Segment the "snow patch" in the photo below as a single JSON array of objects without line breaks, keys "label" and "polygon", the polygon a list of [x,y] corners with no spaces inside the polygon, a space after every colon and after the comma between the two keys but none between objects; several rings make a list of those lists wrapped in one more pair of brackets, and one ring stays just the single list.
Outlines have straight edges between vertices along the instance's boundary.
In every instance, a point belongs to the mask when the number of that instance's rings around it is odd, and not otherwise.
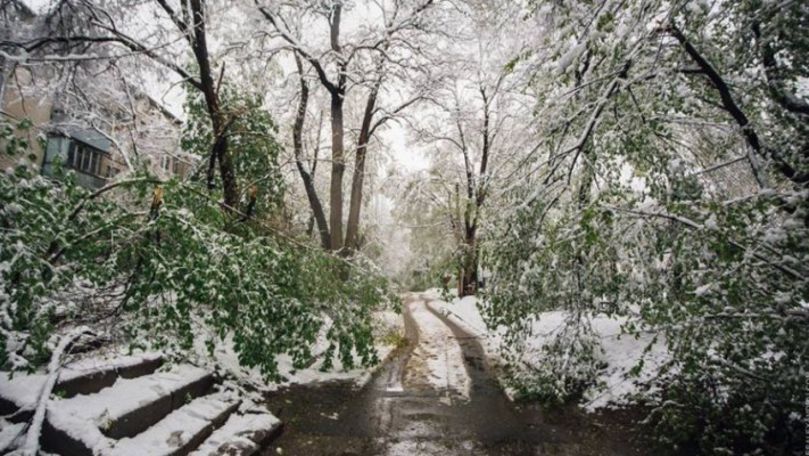
[{"label": "snow patch", "polygon": [[11,448],[13,443],[24,435],[23,433],[26,427],[27,423],[11,423],[0,417],[0,453]]},{"label": "snow patch", "polygon": [[[606,367],[601,370],[596,380],[596,385],[585,392],[583,406],[589,411],[614,405],[625,404],[631,395],[639,391],[639,385],[651,379],[668,358],[668,354],[662,335],[656,339],[654,334],[643,334],[638,337],[622,333],[621,326],[626,323],[626,318],[618,317],[596,316],[591,322],[593,329],[601,344],[602,351],[596,354],[597,359],[605,363]],[[488,357],[495,365],[504,363],[501,352],[505,327],[493,331],[488,330],[477,306],[478,302],[474,295],[455,300],[451,303],[435,300],[430,304],[445,314],[472,334],[478,336]],[[526,343],[522,361],[530,365],[539,365],[542,361],[542,347],[551,340],[564,323],[566,314],[560,310],[540,313],[539,318],[533,322],[531,330],[532,336]],[[642,359],[644,364],[635,377],[629,375]],[[511,397],[514,392],[507,391]],[[425,294],[431,297],[435,293]]]},{"label": "snow patch", "polygon": [[[226,371],[240,382],[250,384],[257,389],[264,391],[273,391],[292,384],[309,384],[333,381],[353,381],[359,388],[369,381],[374,370],[363,368],[346,369],[336,357],[331,370],[323,371],[323,360],[320,355],[326,350],[329,344],[323,331],[319,336],[313,348],[314,361],[310,366],[300,369],[295,369],[291,356],[281,355],[277,357],[279,373],[286,379],[278,383],[268,384],[262,381],[262,376],[259,368],[246,368],[240,364],[238,356],[230,339],[217,343],[212,359],[208,354],[205,344],[206,337],[197,337],[195,341],[195,350],[202,361]],[[373,313],[375,346],[380,361],[385,360],[396,347],[386,336],[394,333],[403,336],[404,327],[401,315],[393,311],[382,311]],[[358,356],[355,360],[355,365],[360,365]]]},{"label": "snow patch", "polygon": [[[253,439],[259,436],[259,433],[270,432],[280,426],[280,421],[270,413],[249,414],[232,415],[223,426],[218,429],[194,451],[190,455],[195,456],[227,454],[226,450],[231,448],[252,449],[258,448]],[[248,451],[243,454],[250,454]]]}]

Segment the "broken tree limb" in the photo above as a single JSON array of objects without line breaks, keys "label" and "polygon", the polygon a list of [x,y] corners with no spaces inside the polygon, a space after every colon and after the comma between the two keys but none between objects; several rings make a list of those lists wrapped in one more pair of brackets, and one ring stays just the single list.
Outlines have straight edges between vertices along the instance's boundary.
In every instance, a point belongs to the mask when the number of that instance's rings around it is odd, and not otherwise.
[{"label": "broken tree limb", "polygon": [[61,368],[61,360],[64,353],[69,346],[81,335],[90,332],[89,328],[82,326],[75,329],[63,337],[59,342],[53,352],[48,367],[48,376],[44,384],[40,393],[36,409],[28,429],[23,447],[16,453],[23,456],[35,456],[39,450],[39,441],[47,407],[51,393],[57,381]]}]

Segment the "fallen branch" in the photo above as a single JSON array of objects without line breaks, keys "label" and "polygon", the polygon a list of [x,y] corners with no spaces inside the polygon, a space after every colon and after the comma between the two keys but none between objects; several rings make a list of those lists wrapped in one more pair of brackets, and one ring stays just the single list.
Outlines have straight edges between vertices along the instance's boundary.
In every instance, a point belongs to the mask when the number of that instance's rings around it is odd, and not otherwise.
[{"label": "fallen branch", "polygon": [[91,332],[88,327],[78,327],[68,334],[62,337],[52,354],[48,369],[48,377],[42,388],[34,415],[28,429],[23,447],[15,453],[24,456],[35,456],[39,450],[39,441],[47,407],[52,391],[58,378],[61,367],[61,359],[68,346],[74,342],[80,335]]}]

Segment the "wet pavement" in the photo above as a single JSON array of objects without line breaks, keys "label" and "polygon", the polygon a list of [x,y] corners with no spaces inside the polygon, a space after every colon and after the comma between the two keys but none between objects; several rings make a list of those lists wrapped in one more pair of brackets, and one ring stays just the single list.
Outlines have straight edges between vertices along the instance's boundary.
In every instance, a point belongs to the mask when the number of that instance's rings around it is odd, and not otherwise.
[{"label": "wet pavement", "polygon": [[285,424],[284,433],[264,453],[313,456],[330,455],[649,455],[633,426],[636,413],[629,411],[611,411],[600,414],[587,414],[573,406],[545,409],[536,404],[521,405],[510,402],[499,387],[478,340],[433,309],[420,295],[412,294],[405,297],[403,314],[408,345],[400,350],[380,368],[365,387],[357,389],[351,382],[336,382],[305,386],[294,386],[274,393],[268,400],[270,408]]}]

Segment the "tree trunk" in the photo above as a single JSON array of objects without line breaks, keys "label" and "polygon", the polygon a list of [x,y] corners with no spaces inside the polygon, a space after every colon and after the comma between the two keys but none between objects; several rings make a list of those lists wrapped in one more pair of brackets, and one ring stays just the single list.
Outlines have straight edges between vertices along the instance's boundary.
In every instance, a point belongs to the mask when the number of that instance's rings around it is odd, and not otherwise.
[{"label": "tree trunk", "polygon": [[306,171],[302,162],[296,158],[296,165],[303,181],[308,200],[312,211],[313,223],[314,221],[317,225],[322,247],[328,249],[330,246],[329,230],[321,203],[316,193],[312,176]]},{"label": "tree trunk", "polygon": [[[342,186],[345,167],[344,156],[344,126],[343,107],[347,81],[347,62],[343,60],[337,64],[338,75],[336,85],[327,85],[331,96],[332,161],[332,167],[330,187],[330,246],[332,251],[341,251],[343,247],[343,191]],[[330,22],[330,44],[333,52],[342,57],[342,49],[340,43],[340,34],[342,6],[342,0],[337,0],[333,2],[332,16]]]},{"label": "tree trunk", "polygon": [[208,179],[209,188],[213,186],[213,169],[217,160],[219,164],[220,176],[222,180],[224,203],[228,208],[236,208],[239,201],[239,196],[231,157],[229,153],[227,135],[227,128],[218,98],[217,88],[214,82],[207,43],[207,39],[205,26],[206,20],[202,0],[190,0],[190,4],[193,20],[194,37],[192,47],[200,72],[201,87],[211,121],[214,140],[210,157]]},{"label": "tree trunk", "polygon": [[378,91],[381,84],[381,78],[375,84],[368,97],[363,118],[357,146],[350,199],[349,211],[345,243],[346,247],[349,251],[354,250],[359,250],[359,231],[360,215],[363,197],[363,188],[367,151],[370,139],[370,132]]},{"label": "tree trunk", "polygon": [[330,249],[334,251],[340,251],[343,247],[343,191],[342,186],[345,167],[344,156],[343,98],[344,94],[343,90],[332,92],[331,99],[332,157],[330,192]]},{"label": "tree trunk", "polygon": [[[463,151],[465,168],[467,192],[467,202],[464,214],[464,225],[463,242],[466,250],[460,275],[459,286],[459,296],[476,295],[479,283],[478,271],[479,263],[479,254],[477,244],[477,228],[479,224],[480,213],[486,200],[488,163],[491,150],[490,121],[490,99],[484,87],[480,87],[479,91],[484,105],[483,116],[482,142],[481,159],[478,172],[477,183],[469,155],[465,147]],[[459,135],[462,139],[462,144],[466,144],[463,138],[464,134],[462,126],[459,122],[457,126]]]},{"label": "tree trunk", "polygon": [[[7,60],[0,54],[0,106],[1,108],[4,101],[5,90],[7,75]],[[8,71],[9,75],[12,72]]]},{"label": "tree trunk", "polygon": [[462,297],[468,296],[475,295],[477,291],[478,277],[477,266],[477,262],[475,259],[475,265],[468,268],[463,269],[463,272],[461,280],[461,288],[459,291],[459,296]]},{"label": "tree trunk", "polygon": [[467,228],[466,235],[464,242],[466,249],[465,256],[463,260],[463,266],[461,271],[459,296],[462,297],[476,294],[478,285],[478,252],[476,242],[476,226],[471,226]]},{"label": "tree trunk", "polygon": [[475,258],[474,265],[469,265],[465,268],[460,268],[460,274],[458,294],[459,297],[471,296],[477,294],[478,280],[477,262]]},{"label": "tree trunk", "polygon": [[[323,117],[321,111],[318,127],[317,138],[315,142],[315,147],[313,147],[313,155],[310,166],[310,175],[313,182],[315,181],[318,162],[320,139],[322,128],[322,123]],[[324,249],[328,249],[330,240],[327,222],[321,206],[320,209],[323,226],[322,227],[326,229],[325,236],[322,236],[323,231],[319,229],[321,236],[321,244]],[[316,219],[314,212],[310,217],[307,227],[307,237],[311,238],[312,236]],[[318,198],[318,204],[320,204],[320,200]]]},{"label": "tree trunk", "polygon": [[238,209],[239,199],[239,195],[232,161],[232,157],[230,153],[227,135],[227,131],[222,131],[219,143],[219,147],[214,147],[214,153],[216,154],[223,188],[223,199],[226,206],[232,209]]}]

